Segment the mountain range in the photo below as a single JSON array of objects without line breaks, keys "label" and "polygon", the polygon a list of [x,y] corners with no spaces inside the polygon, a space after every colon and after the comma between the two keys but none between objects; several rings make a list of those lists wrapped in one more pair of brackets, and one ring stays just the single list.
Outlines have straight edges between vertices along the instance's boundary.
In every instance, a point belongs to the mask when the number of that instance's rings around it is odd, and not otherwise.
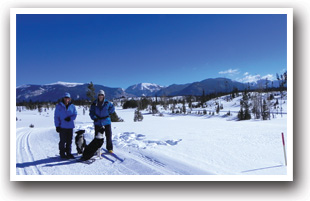
[{"label": "mountain range", "polygon": [[[53,84],[41,85],[23,85],[16,88],[16,102],[29,101],[56,101],[61,98],[65,92],[69,92],[72,99],[87,99],[86,93],[88,89],[88,83],[74,83],[58,82]],[[96,94],[100,90],[104,90],[106,94],[106,98],[110,100],[117,97],[128,96],[134,96],[126,93],[123,89],[119,88],[112,88],[101,85],[94,84]]]},{"label": "mountain range", "polygon": [[[196,95],[202,95],[203,89],[207,95],[208,94],[218,92],[229,92],[236,88],[239,90],[243,90],[246,88],[256,89],[260,87],[266,88],[266,80],[261,80],[254,83],[243,83],[224,78],[210,78],[198,82],[183,84],[174,84],[166,87],[155,84],[147,83],[141,83],[130,86],[126,89],[118,88],[113,88],[101,85],[94,84],[96,94],[100,90],[104,90],[108,101],[114,98],[127,97],[154,96],[160,96],[164,95],[169,96]],[[16,103],[24,101],[56,101],[60,99],[66,91],[71,94],[72,99],[87,99],[86,93],[88,89],[88,83],[78,83],[59,82],[55,83],[42,85],[23,85],[16,88]],[[279,81],[267,82],[268,87],[279,87]]]}]

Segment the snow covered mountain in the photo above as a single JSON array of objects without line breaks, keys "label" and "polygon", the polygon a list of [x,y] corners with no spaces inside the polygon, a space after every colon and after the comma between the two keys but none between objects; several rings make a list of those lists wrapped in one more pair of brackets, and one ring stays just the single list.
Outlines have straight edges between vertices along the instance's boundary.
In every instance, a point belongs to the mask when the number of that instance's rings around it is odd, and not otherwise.
[{"label": "snow covered mountain", "polygon": [[[231,92],[235,87],[240,91],[250,88],[252,90],[262,88],[260,89],[275,87],[279,87],[279,81],[272,81],[260,80],[254,83],[243,83],[224,78],[210,78],[198,82],[183,84],[173,84],[167,87],[164,87],[157,84],[147,83],[140,83],[129,87],[125,90],[120,88],[112,88],[101,85],[94,85],[97,93],[101,89],[106,92],[106,97],[110,100],[114,98],[139,96],[160,96],[164,95],[169,96],[175,96],[194,95],[198,96],[202,95],[204,89],[206,95],[207,94],[221,92]],[[23,85],[16,88],[16,102],[29,101],[58,101],[65,92],[69,92],[73,99],[87,99],[86,93],[88,84],[63,82],[57,82],[52,84],[40,85]]]},{"label": "snow covered mountain", "polygon": [[132,94],[136,96],[151,96],[155,95],[158,91],[164,88],[165,87],[156,84],[148,83],[138,83],[140,84],[133,85],[129,87],[124,91],[127,93]]},{"label": "snow covered mountain", "polygon": [[[16,88],[16,102],[29,101],[56,101],[62,97],[65,92],[70,92],[72,99],[88,99],[86,95],[87,89],[88,84],[78,83],[58,82],[50,84],[42,85],[23,85]],[[125,96],[132,96],[126,93],[123,89],[119,88],[112,88],[101,85],[94,85],[96,94],[100,89],[104,90],[106,94],[106,98],[110,100],[114,98]]]},{"label": "snow covered mountain", "polygon": [[55,83],[47,84],[48,85],[62,85],[66,87],[75,87],[80,85],[84,85],[84,83],[75,83],[65,82],[59,81]]},{"label": "snow covered mountain", "polygon": [[[244,89],[248,89],[249,86],[251,91],[260,88],[265,89],[266,87],[266,80],[258,80],[257,82],[249,83],[244,83],[225,78],[209,78],[204,80],[197,82],[185,84],[179,84],[181,85],[174,84],[167,87],[163,88],[155,94],[159,96],[165,95],[168,96],[175,96],[194,95],[198,96],[202,95],[204,89],[206,95],[207,94],[222,92],[229,92],[233,91],[234,88],[236,88],[240,91],[243,91]],[[267,81],[267,84],[268,88],[277,87],[279,87],[279,81]]]}]

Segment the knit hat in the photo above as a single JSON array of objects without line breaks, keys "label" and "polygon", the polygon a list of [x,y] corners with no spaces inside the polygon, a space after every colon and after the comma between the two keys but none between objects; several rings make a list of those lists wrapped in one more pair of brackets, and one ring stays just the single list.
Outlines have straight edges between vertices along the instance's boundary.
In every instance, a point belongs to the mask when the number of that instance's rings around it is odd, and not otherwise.
[{"label": "knit hat", "polygon": [[98,96],[101,95],[105,95],[105,92],[103,90],[99,90],[98,95]]},{"label": "knit hat", "polygon": [[66,92],[64,96],[65,98],[68,97],[66,98],[71,98],[70,94],[67,92]]}]

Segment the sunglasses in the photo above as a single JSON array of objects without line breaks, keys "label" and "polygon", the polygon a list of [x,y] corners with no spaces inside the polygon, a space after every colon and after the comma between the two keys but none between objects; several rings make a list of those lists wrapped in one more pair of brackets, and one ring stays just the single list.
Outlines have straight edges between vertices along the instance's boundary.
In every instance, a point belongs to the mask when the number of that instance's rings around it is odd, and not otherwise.
[{"label": "sunglasses", "polygon": [[103,94],[99,94],[98,96],[105,96]]}]

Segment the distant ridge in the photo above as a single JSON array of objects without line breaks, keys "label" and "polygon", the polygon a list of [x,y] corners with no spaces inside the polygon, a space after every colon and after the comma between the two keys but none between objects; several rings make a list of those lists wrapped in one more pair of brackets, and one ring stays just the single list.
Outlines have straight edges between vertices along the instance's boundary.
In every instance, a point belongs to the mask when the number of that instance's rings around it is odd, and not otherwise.
[{"label": "distant ridge", "polygon": [[150,83],[138,83],[140,84],[133,85],[129,87],[124,91],[127,93],[132,94],[136,96],[151,96],[158,92],[160,90],[164,88],[164,87],[161,86],[156,84]]},{"label": "distant ridge", "polygon": [[[222,92],[231,92],[235,87],[240,91],[250,87],[250,89],[265,88],[267,83],[267,87],[279,87],[279,81],[272,81],[260,80],[254,83],[243,83],[224,78],[210,78],[201,81],[185,84],[175,84],[165,87],[151,83],[140,83],[129,87],[125,90],[121,88],[113,88],[96,84],[94,85],[96,93],[101,89],[105,91],[107,100],[111,100],[115,98],[125,97],[156,96],[173,96],[194,95],[198,96],[202,95],[204,89],[205,93],[206,94]],[[86,95],[88,83],[83,83],[58,82],[54,83],[41,85],[33,85],[29,84],[16,87],[16,102],[29,101],[56,101],[62,97],[65,92],[70,92],[72,99],[88,99]]]}]

